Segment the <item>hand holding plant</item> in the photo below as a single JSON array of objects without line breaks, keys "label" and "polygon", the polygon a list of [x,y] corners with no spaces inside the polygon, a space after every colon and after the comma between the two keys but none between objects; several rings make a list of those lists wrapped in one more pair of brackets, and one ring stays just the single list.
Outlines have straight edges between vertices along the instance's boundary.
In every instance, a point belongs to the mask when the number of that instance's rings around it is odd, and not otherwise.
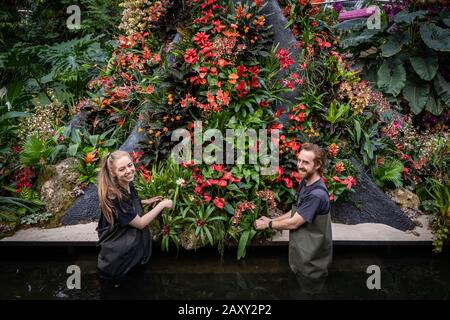
[{"label": "hand holding plant", "polygon": [[153,204],[162,200],[162,197],[160,196],[157,196],[147,199],[141,201],[142,204],[145,205],[153,205]]},{"label": "hand holding plant", "polygon": [[173,201],[169,199],[165,199],[161,201],[158,205],[164,208],[166,208],[171,209],[173,206]]}]

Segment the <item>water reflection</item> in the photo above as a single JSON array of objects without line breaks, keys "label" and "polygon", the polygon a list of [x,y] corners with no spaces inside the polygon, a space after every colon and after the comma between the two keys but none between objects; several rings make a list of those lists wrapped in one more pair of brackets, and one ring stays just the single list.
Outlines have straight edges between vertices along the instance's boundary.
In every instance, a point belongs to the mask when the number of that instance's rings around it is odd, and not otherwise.
[{"label": "water reflection", "polygon": [[[221,260],[214,250],[200,250],[196,252],[181,252],[178,257],[174,254],[164,254],[156,252],[148,265],[135,270],[123,281],[116,283],[99,279],[96,268],[96,251],[92,249],[75,250],[75,254],[69,255],[63,251],[55,252],[54,248],[41,248],[37,250],[26,250],[22,248],[0,248],[3,259],[0,263],[0,299],[191,299],[446,299],[450,298],[450,263],[449,254],[431,255],[429,248],[418,249],[397,248],[390,255],[384,248],[339,248],[335,251],[334,260],[326,281],[317,282],[297,277],[290,272],[287,256],[287,247],[279,248],[254,248],[249,250],[247,258],[241,261],[236,261],[233,251],[227,252]],[[66,269],[71,264],[79,265],[82,271],[80,290],[68,290],[66,284],[67,276]],[[373,264],[379,265],[382,272],[380,290],[369,290],[366,285],[367,275],[366,267]]]}]

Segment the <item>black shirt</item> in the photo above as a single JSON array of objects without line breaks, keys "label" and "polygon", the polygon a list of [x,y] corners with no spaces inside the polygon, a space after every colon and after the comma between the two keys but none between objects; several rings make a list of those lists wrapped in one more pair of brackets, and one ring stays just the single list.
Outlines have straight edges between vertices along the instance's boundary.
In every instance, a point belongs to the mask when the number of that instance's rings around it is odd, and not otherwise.
[{"label": "black shirt", "polygon": [[324,215],[329,213],[330,208],[330,204],[328,192],[325,184],[322,179],[322,178],[307,187],[306,181],[302,180],[299,187],[299,191],[297,192],[296,199],[295,203],[296,211],[305,221],[311,223],[316,215]]},{"label": "black shirt", "polygon": [[[121,200],[116,198],[112,201],[114,206],[114,211],[115,217],[120,226],[125,226],[129,224],[142,210],[139,197],[133,183],[130,183],[130,194],[126,190],[122,190],[124,194]],[[110,224],[102,214],[99,223],[100,227],[104,227]],[[138,208],[136,204],[138,204]]]}]

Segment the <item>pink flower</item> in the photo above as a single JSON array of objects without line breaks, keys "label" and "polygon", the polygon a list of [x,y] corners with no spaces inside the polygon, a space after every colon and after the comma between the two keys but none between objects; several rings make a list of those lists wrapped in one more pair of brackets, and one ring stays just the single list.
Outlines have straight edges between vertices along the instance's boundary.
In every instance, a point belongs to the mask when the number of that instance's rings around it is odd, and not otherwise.
[{"label": "pink flower", "polygon": [[136,163],[138,162],[141,157],[144,153],[145,152],[131,152],[129,153],[131,157],[133,162]]},{"label": "pink flower", "polygon": [[209,45],[210,43],[209,39],[209,35],[208,35],[203,32],[197,32],[193,39],[196,44],[200,46],[202,46]]},{"label": "pink flower", "polygon": [[198,57],[197,53],[195,49],[187,49],[185,53],[184,58],[185,62],[190,64],[194,64],[198,61]]},{"label": "pink flower", "polygon": [[283,177],[285,178],[282,178],[282,180],[286,188],[291,189],[292,189],[293,185],[291,179],[287,177]]},{"label": "pink flower", "polygon": [[346,185],[346,188],[349,189],[354,185],[356,185],[356,181],[352,176],[348,176],[348,177],[340,182],[345,185]]},{"label": "pink flower", "polygon": [[223,198],[217,197],[213,200],[214,205],[219,208],[221,209],[223,208],[225,204],[225,200]]}]

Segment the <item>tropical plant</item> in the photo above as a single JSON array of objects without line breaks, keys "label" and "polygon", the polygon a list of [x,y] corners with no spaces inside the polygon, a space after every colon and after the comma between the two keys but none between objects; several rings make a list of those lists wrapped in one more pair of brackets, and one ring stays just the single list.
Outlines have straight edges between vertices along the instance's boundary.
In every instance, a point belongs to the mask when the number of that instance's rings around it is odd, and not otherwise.
[{"label": "tropical plant", "polygon": [[450,58],[450,12],[437,8],[426,10],[420,10],[414,2],[403,5],[402,11],[389,18],[385,15],[380,29],[367,29],[364,21],[347,21],[337,25],[337,29],[346,31],[341,43],[343,48],[352,50],[356,59],[363,63],[365,78],[371,80],[373,84],[385,93],[395,98],[404,98],[408,103],[413,113],[417,115],[426,110],[435,115],[439,115],[446,109],[450,107],[450,85],[448,76],[450,71],[446,63]]},{"label": "tropical plant", "polygon": [[182,222],[187,211],[183,211],[180,215],[175,216],[170,214],[162,214],[162,231],[161,229],[162,235],[161,246],[163,251],[169,251],[170,243],[174,243],[178,252],[180,241],[180,233],[182,229]]},{"label": "tropical plant", "polygon": [[[191,230],[194,230],[195,236],[199,237],[203,245],[207,245],[208,243],[212,246],[218,241],[217,237],[213,237],[213,235],[218,234],[218,228],[224,229],[223,223],[229,220],[223,215],[216,215],[213,213],[217,212],[216,207],[210,204],[206,205],[201,201],[200,206],[194,206],[190,207],[188,212],[184,220],[188,223]],[[220,221],[224,221],[221,224]]]},{"label": "tropical plant", "polygon": [[74,95],[76,100],[82,97],[85,87],[90,79],[97,75],[102,66],[104,65],[107,58],[107,54],[100,45],[99,41],[100,37],[94,37],[91,35],[87,35],[82,38],[71,40],[46,47],[40,50],[39,56],[52,67],[49,73],[41,78],[41,83],[46,84],[52,81],[56,81],[68,87]]},{"label": "tropical plant", "polygon": [[376,165],[373,171],[373,176],[377,184],[381,187],[385,187],[386,184],[394,185],[396,187],[402,187],[403,183],[402,174],[404,167],[403,163],[399,160],[394,158],[387,158],[382,165]]},{"label": "tropical plant", "polygon": [[19,217],[23,217],[29,214],[33,214],[38,213],[42,210],[45,204],[40,200],[37,193],[31,189],[23,188],[18,195],[14,188],[3,186],[3,188],[19,196],[0,196],[0,212],[9,213],[13,215],[13,220],[15,219],[14,216]]},{"label": "tropical plant", "polygon": [[26,141],[23,146],[23,150],[20,154],[20,162],[25,166],[30,166],[39,168],[41,166],[47,163],[51,156],[55,148],[55,147],[50,144],[50,140],[45,140],[43,141],[35,135],[31,135]]},{"label": "tropical plant", "polygon": [[441,252],[444,244],[448,237],[450,226],[450,181],[447,176],[443,182],[430,178],[425,181],[418,189],[418,195],[422,201],[422,205],[424,209],[432,213],[431,222],[434,231],[434,241],[433,243],[435,252]]}]

